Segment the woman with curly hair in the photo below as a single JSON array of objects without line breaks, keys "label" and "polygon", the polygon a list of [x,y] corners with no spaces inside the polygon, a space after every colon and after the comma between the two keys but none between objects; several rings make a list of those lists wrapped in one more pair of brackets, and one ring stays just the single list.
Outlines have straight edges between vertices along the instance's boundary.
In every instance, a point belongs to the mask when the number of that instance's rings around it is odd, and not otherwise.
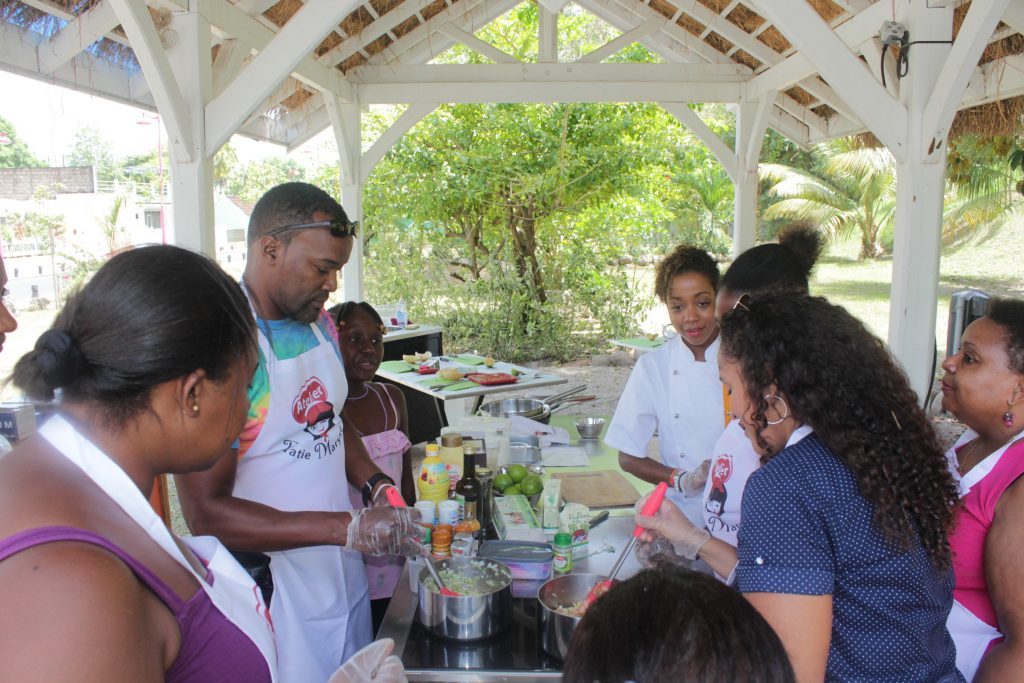
[{"label": "woman with curly hair", "polygon": [[[719,275],[717,263],[706,251],[682,243],[658,264],[654,292],[667,307],[671,323],[679,335],[652,352],[639,357],[621,396],[604,441],[619,452],[619,464],[623,470],[651,483],[668,482],[670,486],[669,499],[675,502],[693,522],[701,523],[701,493],[705,484],[712,447],[725,426],[724,398],[716,361],[719,345],[715,306]],[[646,456],[647,446],[657,432],[660,461]]]},{"label": "woman with curly hair", "polygon": [[969,681],[1003,681],[1018,678],[1024,667],[1024,648],[1021,643],[1024,626],[1024,565],[1020,550],[1020,530],[1024,521],[1024,485],[1017,484],[1024,472],[1024,415],[1016,414],[1024,398],[1024,301],[996,300],[985,317],[975,321],[964,331],[961,349],[943,361],[942,404],[969,428],[946,455],[956,470],[962,503],[951,540],[955,578],[954,605],[947,624],[957,648],[957,666]]},{"label": "woman with curly hair", "polygon": [[948,537],[958,493],[936,435],[906,378],[883,344],[843,308],[806,295],[783,292],[741,298],[722,322],[721,379],[731,392],[732,411],[765,463],[749,480],[743,497],[736,577],[738,587],[773,627],[787,648],[799,681],[958,681],[954,649],[944,623],[952,605],[953,578]]}]

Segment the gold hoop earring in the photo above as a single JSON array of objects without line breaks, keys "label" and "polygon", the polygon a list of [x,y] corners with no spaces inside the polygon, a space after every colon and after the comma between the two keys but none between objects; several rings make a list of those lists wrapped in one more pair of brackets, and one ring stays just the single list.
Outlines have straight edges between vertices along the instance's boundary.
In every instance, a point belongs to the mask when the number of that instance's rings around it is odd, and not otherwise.
[{"label": "gold hoop earring", "polygon": [[789,410],[788,405],[784,399],[778,394],[772,395],[765,395],[763,400],[770,401],[777,401],[782,402],[785,409],[785,414],[775,421],[766,420],[767,425],[775,425],[779,424],[789,417]]}]

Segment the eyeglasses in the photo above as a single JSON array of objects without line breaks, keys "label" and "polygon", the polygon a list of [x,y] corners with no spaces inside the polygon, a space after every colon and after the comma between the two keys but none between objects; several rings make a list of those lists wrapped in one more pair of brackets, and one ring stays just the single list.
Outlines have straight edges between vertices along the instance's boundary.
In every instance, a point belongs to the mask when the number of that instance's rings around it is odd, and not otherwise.
[{"label": "eyeglasses", "polygon": [[732,309],[734,311],[738,309],[741,309],[747,312],[750,312],[749,304],[751,303],[751,298],[749,294],[743,293],[736,301]]},{"label": "eyeglasses", "polygon": [[346,219],[340,218],[335,218],[329,221],[322,221],[290,225],[277,228],[267,233],[268,236],[275,236],[286,231],[319,228],[329,228],[331,236],[339,238],[352,237],[356,236],[359,222],[350,222]]}]

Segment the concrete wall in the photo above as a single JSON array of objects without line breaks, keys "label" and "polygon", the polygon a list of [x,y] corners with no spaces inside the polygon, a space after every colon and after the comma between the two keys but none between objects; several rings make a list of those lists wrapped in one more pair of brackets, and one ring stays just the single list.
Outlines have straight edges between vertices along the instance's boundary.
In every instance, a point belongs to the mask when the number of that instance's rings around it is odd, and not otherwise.
[{"label": "concrete wall", "polygon": [[93,167],[82,167],[16,168],[0,168],[0,199],[30,200],[38,187],[52,187],[57,194],[90,193],[95,192],[95,181]]}]

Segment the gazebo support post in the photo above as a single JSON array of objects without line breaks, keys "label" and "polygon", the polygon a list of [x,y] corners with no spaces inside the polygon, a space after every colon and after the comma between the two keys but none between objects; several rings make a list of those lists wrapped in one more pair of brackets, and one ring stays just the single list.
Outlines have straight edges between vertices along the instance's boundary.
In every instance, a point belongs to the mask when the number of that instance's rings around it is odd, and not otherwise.
[{"label": "gazebo support post", "polygon": [[[350,221],[357,221],[361,219],[361,203],[362,177],[360,173],[362,151],[361,146],[361,112],[358,102],[343,102],[338,96],[325,93],[325,99],[339,155],[341,202]],[[357,234],[350,259],[342,272],[343,298],[348,301],[362,301],[364,297],[363,274],[363,231],[359,230]]]}]

